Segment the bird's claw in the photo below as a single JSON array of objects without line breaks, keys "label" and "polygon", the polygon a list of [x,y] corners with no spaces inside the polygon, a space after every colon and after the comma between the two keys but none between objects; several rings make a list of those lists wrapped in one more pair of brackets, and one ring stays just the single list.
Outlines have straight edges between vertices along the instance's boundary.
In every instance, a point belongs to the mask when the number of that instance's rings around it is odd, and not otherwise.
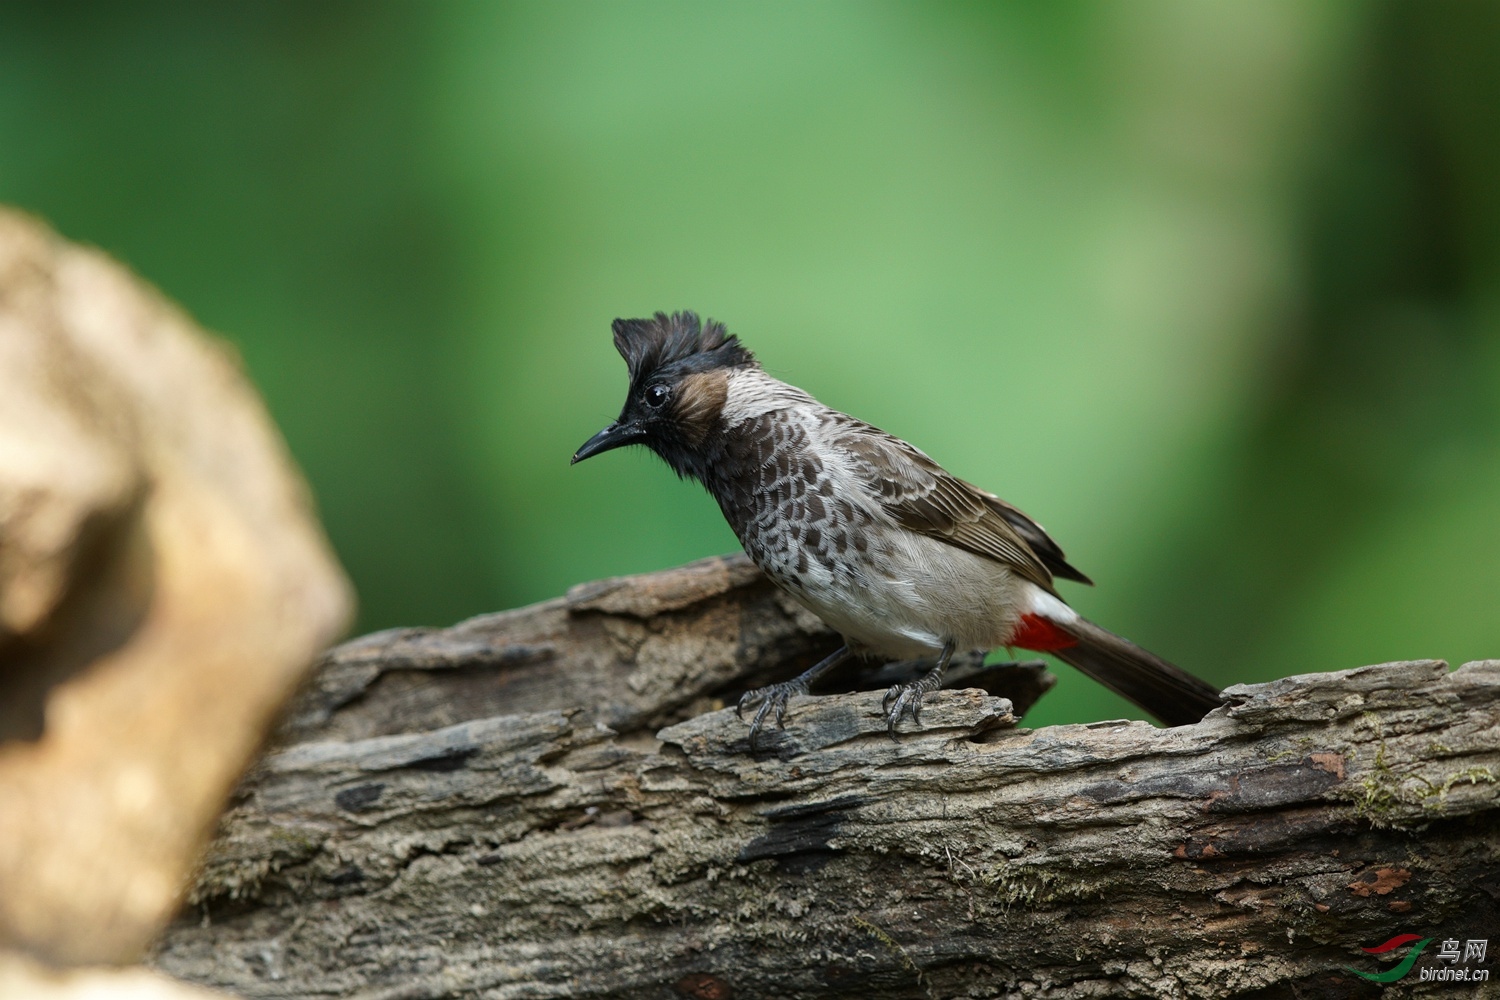
[{"label": "bird's claw", "polygon": [[893,685],[886,694],[882,702],[882,708],[887,720],[889,733],[892,739],[896,738],[898,724],[902,716],[909,714],[914,724],[920,728],[920,713],[923,699],[926,694],[938,688],[941,683],[940,678],[933,678],[930,674],[917,680]]},{"label": "bird's claw", "polygon": [[777,729],[783,729],[787,703],[791,696],[808,693],[808,685],[799,678],[748,691],[743,694],[736,705],[736,715],[743,720],[745,711],[759,700],[760,704],[750,723],[749,744],[754,749],[759,732],[768,717],[773,717]]}]

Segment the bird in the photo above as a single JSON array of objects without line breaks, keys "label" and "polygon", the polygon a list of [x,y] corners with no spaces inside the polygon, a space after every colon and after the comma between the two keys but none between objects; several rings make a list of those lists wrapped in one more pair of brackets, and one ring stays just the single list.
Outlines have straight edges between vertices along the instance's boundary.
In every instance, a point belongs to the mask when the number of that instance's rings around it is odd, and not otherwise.
[{"label": "bird", "polygon": [[809,692],[813,681],[853,657],[932,662],[925,674],[887,690],[882,708],[892,738],[906,715],[919,727],[923,697],[938,689],[954,652],[1016,648],[1054,655],[1170,726],[1193,724],[1222,703],[1218,690],[1205,681],[1082,617],[1058,594],[1057,579],[1092,584],[1036,521],[999,497],[952,475],[914,445],[831,407],[765,371],[756,358],[723,324],[684,311],[613,321],[613,343],[627,365],[630,386],[620,415],[576,450],[570,465],[626,445],[645,445],[681,477],[698,481],[712,495],[748,555],[772,582],[842,636],[843,645],[794,679],[747,691],[735,707],[742,717],[751,708],[750,745],[769,720],[784,729],[788,699]]}]

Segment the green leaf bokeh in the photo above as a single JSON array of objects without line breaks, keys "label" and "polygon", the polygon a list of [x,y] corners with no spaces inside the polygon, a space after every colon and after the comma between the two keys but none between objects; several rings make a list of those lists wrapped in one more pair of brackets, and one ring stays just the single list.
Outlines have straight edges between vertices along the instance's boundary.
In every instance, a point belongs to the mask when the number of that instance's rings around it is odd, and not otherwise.
[{"label": "green leaf bokeh", "polygon": [[[1500,656],[1500,124],[1500,6],[1484,3],[1183,3],[498,3],[8,4],[0,8],[0,196],[115,254],[237,346],[305,471],[363,604],[359,629],[436,623],[551,596],[582,579],[659,568],[737,547],[712,501],[641,452],[615,454],[569,469],[571,450],[618,411],[625,375],[607,332],[613,317],[690,307],[728,322],[780,376],[919,445],[958,474],[1002,494],[1042,520],[1099,587],[1065,592],[1086,614],[1222,684],[1401,658]],[[1039,723],[1139,715],[1064,667],[1064,683],[1028,720]]]}]

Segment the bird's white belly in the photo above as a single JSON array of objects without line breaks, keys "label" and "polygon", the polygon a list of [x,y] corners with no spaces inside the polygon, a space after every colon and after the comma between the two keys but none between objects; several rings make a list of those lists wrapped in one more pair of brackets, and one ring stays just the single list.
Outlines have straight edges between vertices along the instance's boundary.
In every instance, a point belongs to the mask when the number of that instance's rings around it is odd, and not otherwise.
[{"label": "bird's white belly", "polygon": [[851,573],[835,574],[818,565],[800,577],[798,585],[787,589],[796,599],[861,650],[893,658],[917,658],[935,655],[950,640],[959,651],[997,648],[1009,638],[1022,611],[1025,584],[1002,564],[925,536],[907,532],[892,532],[887,543],[853,564]]}]

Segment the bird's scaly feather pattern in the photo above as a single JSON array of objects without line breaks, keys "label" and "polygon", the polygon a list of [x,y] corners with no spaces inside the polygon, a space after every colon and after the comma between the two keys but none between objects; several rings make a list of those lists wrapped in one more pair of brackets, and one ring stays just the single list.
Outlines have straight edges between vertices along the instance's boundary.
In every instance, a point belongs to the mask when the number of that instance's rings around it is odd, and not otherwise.
[{"label": "bird's scaly feather pattern", "polygon": [[[949,474],[918,448],[855,419],[844,415],[832,440],[848,454],[869,490],[902,526],[1005,564],[1023,577],[1053,593],[1052,572],[1010,520],[994,505],[995,497]],[[1056,562],[1066,567],[1058,548],[1033,521],[1025,519],[1033,534],[1056,554]]]}]

